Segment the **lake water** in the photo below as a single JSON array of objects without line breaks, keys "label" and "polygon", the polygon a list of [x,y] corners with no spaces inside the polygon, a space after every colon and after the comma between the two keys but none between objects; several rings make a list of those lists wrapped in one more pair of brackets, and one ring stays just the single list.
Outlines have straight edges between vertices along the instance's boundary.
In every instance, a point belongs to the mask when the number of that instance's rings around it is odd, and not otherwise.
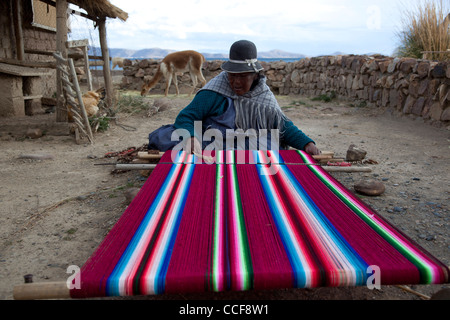
[{"label": "lake water", "polygon": [[[304,58],[260,58],[258,59],[259,61],[272,62],[278,61],[293,62],[298,61]],[[223,58],[208,58],[205,60],[210,61],[218,60],[226,61],[229,59]],[[102,66],[91,66],[90,69],[93,70],[102,70]],[[122,68],[117,67],[113,70],[122,70]],[[144,58],[140,58],[142,59],[130,59],[133,60],[144,60]],[[112,69],[112,61],[110,64],[110,65]]]}]

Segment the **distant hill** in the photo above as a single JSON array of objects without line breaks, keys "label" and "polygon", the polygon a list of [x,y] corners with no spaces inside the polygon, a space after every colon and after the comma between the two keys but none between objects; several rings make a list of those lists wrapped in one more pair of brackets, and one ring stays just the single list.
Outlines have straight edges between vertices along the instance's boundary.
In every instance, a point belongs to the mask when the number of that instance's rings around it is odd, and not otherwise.
[{"label": "distant hill", "polygon": [[[164,58],[169,53],[175,52],[175,50],[162,49],[158,48],[153,48],[137,50],[124,49],[120,48],[110,48],[110,57],[121,57],[131,59],[143,59],[147,58],[160,59]],[[259,52],[258,55],[261,58],[268,58],[272,59],[281,58],[302,58],[306,57],[305,55],[296,53],[291,53],[280,50],[272,50],[267,52]],[[227,59],[229,54],[215,53],[201,53],[208,59]],[[101,51],[100,48],[91,47],[89,50],[89,55],[101,55]]]},{"label": "distant hill", "polygon": [[258,55],[261,58],[271,58],[269,59],[276,58],[291,58],[289,59],[296,58],[305,58],[306,56],[307,55],[295,53],[291,53],[280,50],[270,50],[272,51],[264,52],[259,52]]}]

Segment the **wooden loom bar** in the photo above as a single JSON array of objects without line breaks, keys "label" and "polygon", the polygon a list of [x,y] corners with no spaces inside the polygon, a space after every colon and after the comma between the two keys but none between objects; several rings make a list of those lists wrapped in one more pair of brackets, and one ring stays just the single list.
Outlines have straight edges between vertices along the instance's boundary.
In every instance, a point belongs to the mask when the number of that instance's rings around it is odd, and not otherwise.
[{"label": "wooden loom bar", "polygon": [[[322,166],[323,169],[328,172],[344,172],[348,173],[355,172],[371,172],[372,170],[371,168],[367,167],[340,167],[326,166]],[[152,170],[156,168],[157,164],[116,164],[115,168],[119,170]]]},{"label": "wooden loom bar", "polygon": [[[357,167],[353,166],[349,167],[329,166],[323,165],[322,168],[328,172],[343,172],[347,173],[358,172],[372,172],[372,169],[369,167]],[[117,164],[115,169],[124,170],[153,170],[156,166],[156,164]],[[320,160],[322,165],[322,161],[335,163],[344,161],[344,159],[337,159],[333,158],[335,153],[331,151],[325,151],[320,155],[315,155],[311,156],[316,160]],[[138,152],[138,158],[145,160],[151,160],[160,159],[165,152],[161,152],[157,154],[150,154],[147,152]]]},{"label": "wooden loom bar", "polygon": [[67,286],[66,282],[44,282],[42,283],[29,283],[16,286],[13,291],[13,298],[16,300],[24,300],[47,299],[70,299],[70,291]]}]

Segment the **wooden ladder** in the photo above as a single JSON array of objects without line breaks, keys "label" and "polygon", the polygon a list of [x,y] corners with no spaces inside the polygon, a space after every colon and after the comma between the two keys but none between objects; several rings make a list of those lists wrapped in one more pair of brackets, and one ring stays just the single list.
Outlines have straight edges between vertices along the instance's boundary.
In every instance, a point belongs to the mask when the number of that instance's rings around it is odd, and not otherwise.
[{"label": "wooden ladder", "polygon": [[72,113],[75,125],[75,137],[77,144],[81,144],[83,139],[87,138],[91,144],[94,144],[94,140],[91,127],[89,121],[83,101],[82,96],[75,69],[73,59],[70,58],[64,59],[58,51],[52,54],[55,58],[57,63],[56,67],[61,73],[61,78],[65,101],[71,108],[70,112]]}]

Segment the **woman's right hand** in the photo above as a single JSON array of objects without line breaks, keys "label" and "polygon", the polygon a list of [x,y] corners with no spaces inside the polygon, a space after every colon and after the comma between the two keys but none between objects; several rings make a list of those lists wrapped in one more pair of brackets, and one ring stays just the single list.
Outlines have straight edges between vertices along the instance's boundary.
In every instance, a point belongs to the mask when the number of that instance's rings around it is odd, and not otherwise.
[{"label": "woman's right hand", "polygon": [[192,137],[187,141],[186,151],[191,154],[202,154],[202,149],[201,144],[197,138],[196,137]]}]

